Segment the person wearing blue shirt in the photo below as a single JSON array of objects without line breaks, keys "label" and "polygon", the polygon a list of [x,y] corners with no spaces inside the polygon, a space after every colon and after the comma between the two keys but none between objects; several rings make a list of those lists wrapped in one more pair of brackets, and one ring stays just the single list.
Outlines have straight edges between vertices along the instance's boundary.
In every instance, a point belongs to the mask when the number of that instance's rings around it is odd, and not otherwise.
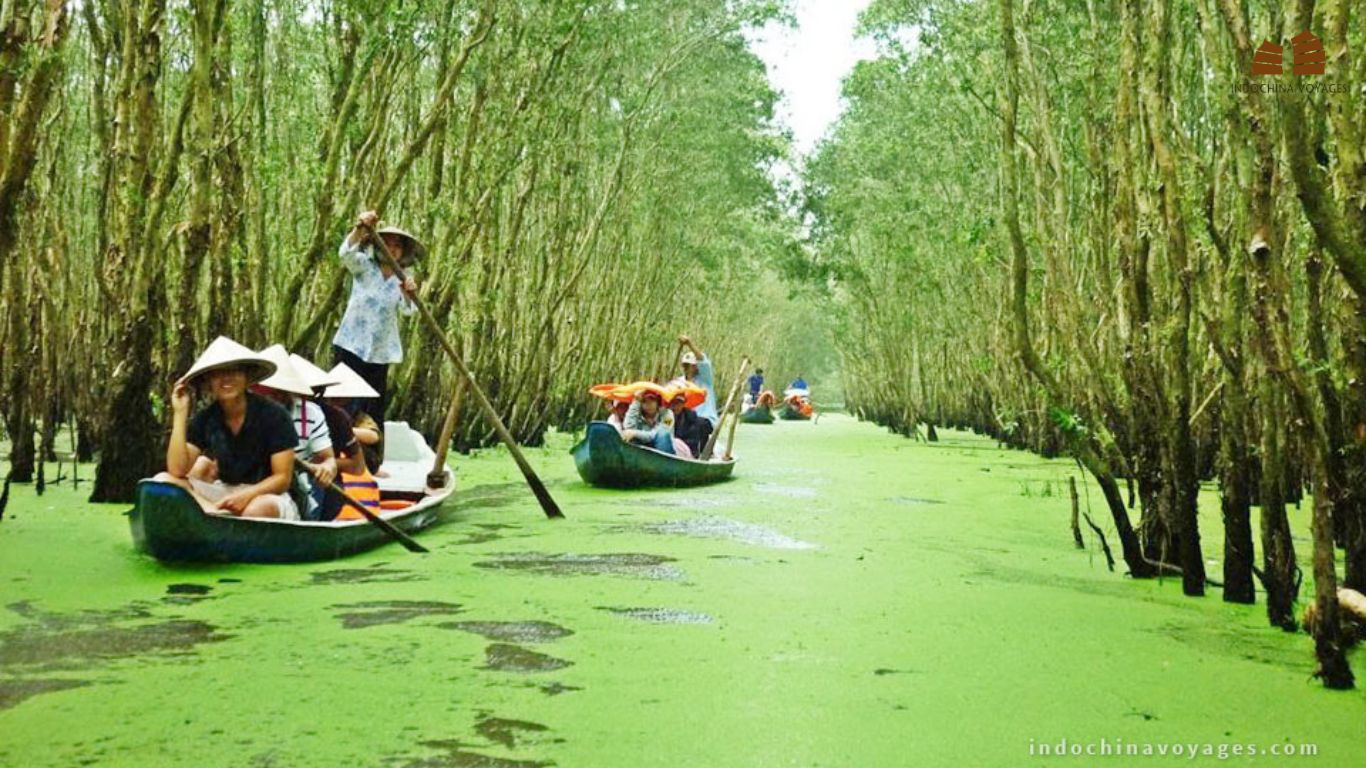
[{"label": "person wearing blue shirt", "polygon": [[705,353],[697,347],[691,339],[685,335],[679,335],[678,342],[689,349],[679,358],[683,371],[682,380],[706,389],[706,400],[694,410],[697,414],[708,421],[714,429],[719,420],[719,416],[714,389],[714,375],[712,363]]},{"label": "person wearing blue shirt", "polygon": [[752,398],[756,401],[762,388],[764,382],[763,369],[756,369],[754,374],[748,378],[749,391]]},{"label": "person wearing blue shirt", "polygon": [[809,389],[807,383],[800,374],[797,378],[792,381],[789,387],[790,390],[805,390]]}]

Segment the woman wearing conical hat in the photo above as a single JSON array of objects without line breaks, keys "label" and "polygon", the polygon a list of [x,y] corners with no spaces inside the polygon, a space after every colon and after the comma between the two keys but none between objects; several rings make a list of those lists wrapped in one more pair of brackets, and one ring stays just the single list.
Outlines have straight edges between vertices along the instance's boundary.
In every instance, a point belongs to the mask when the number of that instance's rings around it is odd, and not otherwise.
[{"label": "woman wearing conical hat", "polygon": [[[355,441],[355,461],[344,467],[341,476],[341,484],[350,497],[377,514],[381,512],[381,493],[376,479],[382,459],[383,446],[378,428],[367,412],[359,411],[355,422],[349,425]],[[379,394],[345,364],[339,363],[326,374],[337,382],[322,392],[324,405],[345,417],[345,412],[337,405],[348,403],[354,400],[374,398]],[[359,519],[362,515],[348,505],[335,510],[332,519]]]},{"label": "woman wearing conical hat", "polygon": [[330,428],[322,408],[308,399],[312,396],[314,383],[306,373],[298,369],[283,346],[276,344],[260,351],[260,355],[275,364],[277,372],[252,388],[280,405],[289,413],[291,428],[296,435],[295,456],[302,463],[295,475],[294,488],[302,519],[316,521],[324,519],[325,496],[324,488],[336,478],[338,471]]},{"label": "woman wearing conical hat", "polygon": [[378,253],[376,238],[381,238],[400,265],[406,267],[425,256],[425,247],[413,235],[394,227],[377,228],[378,214],[374,211],[366,211],[359,216],[354,227],[339,247],[339,258],[352,276],[352,287],[343,319],[333,340],[335,362],[343,363],[362,376],[379,394],[378,399],[360,401],[355,408],[369,412],[382,429],[388,402],[387,375],[389,366],[401,362],[403,355],[397,320],[399,314],[410,315],[417,310],[411,298],[417,292],[417,285],[411,278],[401,283],[388,264]]},{"label": "woman wearing conical hat", "polygon": [[[304,357],[291,353],[289,357],[290,362],[312,390],[311,402],[321,409],[330,435],[337,467],[340,472],[359,473],[365,465],[361,448],[354,432],[352,418],[343,408],[327,401],[325,393],[328,389],[338,386],[342,383],[341,377],[320,368]],[[345,367],[340,365],[337,370]]]},{"label": "woman wearing conical hat", "polygon": [[[324,402],[354,414],[351,427],[363,457],[365,470],[377,477],[386,476],[379,470],[383,462],[384,448],[383,437],[378,425],[366,410],[356,410],[355,401],[377,398],[379,393],[355,372],[343,363],[338,363],[328,374],[340,382],[327,388],[323,393]],[[363,473],[357,467],[347,471],[358,475]]]},{"label": "woman wearing conical hat", "polygon": [[[275,364],[227,337],[218,337],[173,387],[171,401],[173,416],[171,437],[166,452],[167,471],[154,478],[187,488],[207,513],[298,519],[298,508],[288,494],[293,474],[295,438],[288,414],[278,405],[247,390],[249,386],[275,374]],[[190,418],[193,391],[196,387],[208,392],[213,401]]]}]

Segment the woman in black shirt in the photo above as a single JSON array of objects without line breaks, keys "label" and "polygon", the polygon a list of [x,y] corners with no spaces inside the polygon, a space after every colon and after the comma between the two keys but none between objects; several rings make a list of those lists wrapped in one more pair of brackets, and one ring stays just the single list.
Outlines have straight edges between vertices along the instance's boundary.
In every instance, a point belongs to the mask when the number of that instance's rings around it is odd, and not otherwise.
[{"label": "woman in black shirt", "polygon": [[[298,519],[298,508],[288,494],[293,468],[296,439],[287,413],[279,406],[246,390],[249,385],[272,374],[275,365],[226,337],[216,339],[183,378],[176,383],[172,393],[173,423],[166,456],[167,470],[155,479],[180,485],[191,492],[208,513]],[[206,386],[214,401],[190,418],[191,386]]]}]

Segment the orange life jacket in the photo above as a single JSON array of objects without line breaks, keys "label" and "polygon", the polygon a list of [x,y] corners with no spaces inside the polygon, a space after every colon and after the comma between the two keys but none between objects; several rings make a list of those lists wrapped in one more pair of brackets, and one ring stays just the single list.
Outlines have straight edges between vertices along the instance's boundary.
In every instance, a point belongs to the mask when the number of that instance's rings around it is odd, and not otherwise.
[{"label": "orange life jacket", "polygon": [[[356,475],[341,473],[341,484],[346,493],[369,510],[377,514],[381,512],[380,490],[377,482],[367,469],[362,475]],[[349,504],[345,504],[335,520],[354,520],[363,519],[363,515]]]}]

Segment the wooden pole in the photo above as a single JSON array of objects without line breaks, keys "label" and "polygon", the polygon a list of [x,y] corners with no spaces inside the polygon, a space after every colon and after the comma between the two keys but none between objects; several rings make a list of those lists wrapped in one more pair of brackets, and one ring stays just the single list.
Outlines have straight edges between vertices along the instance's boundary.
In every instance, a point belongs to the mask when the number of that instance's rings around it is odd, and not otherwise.
[{"label": "wooden pole", "polygon": [[[411,295],[410,300],[416,305],[422,318],[458,371],[481,411],[507,448],[548,518],[564,518],[563,514],[520,450],[516,442],[482,390],[473,379],[461,356],[456,352],[440,325],[419,297]],[[377,243],[379,252],[401,282],[406,282],[407,275],[390,252],[387,243],[372,231],[372,238]]]},{"label": "wooden pole", "polygon": [[664,378],[666,381],[672,378],[670,374],[675,370],[674,366],[678,365],[683,351],[685,347],[684,343],[680,342],[672,359],[667,363],[666,370],[666,374]]},{"label": "wooden pole", "polygon": [[[739,420],[740,402],[735,403],[735,413],[732,413],[728,431],[726,450],[723,456],[723,460],[731,460],[733,457],[733,449],[734,437]],[[737,384],[739,383],[739,379],[737,379]]]},{"label": "wooden pole", "polygon": [[721,430],[722,423],[726,414],[730,409],[736,394],[742,384],[744,371],[748,369],[749,359],[746,355],[742,360],[742,364],[727,398],[726,402],[720,413],[720,418],[716,427],[709,438],[702,452],[701,460],[709,460],[712,455],[715,443]]},{"label": "wooden pole", "polygon": [[455,392],[441,429],[433,467],[426,479],[426,486],[430,489],[444,489],[447,477],[445,465],[448,451],[457,422],[458,414],[463,401],[464,389],[463,382],[458,380],[455,386]]}]

